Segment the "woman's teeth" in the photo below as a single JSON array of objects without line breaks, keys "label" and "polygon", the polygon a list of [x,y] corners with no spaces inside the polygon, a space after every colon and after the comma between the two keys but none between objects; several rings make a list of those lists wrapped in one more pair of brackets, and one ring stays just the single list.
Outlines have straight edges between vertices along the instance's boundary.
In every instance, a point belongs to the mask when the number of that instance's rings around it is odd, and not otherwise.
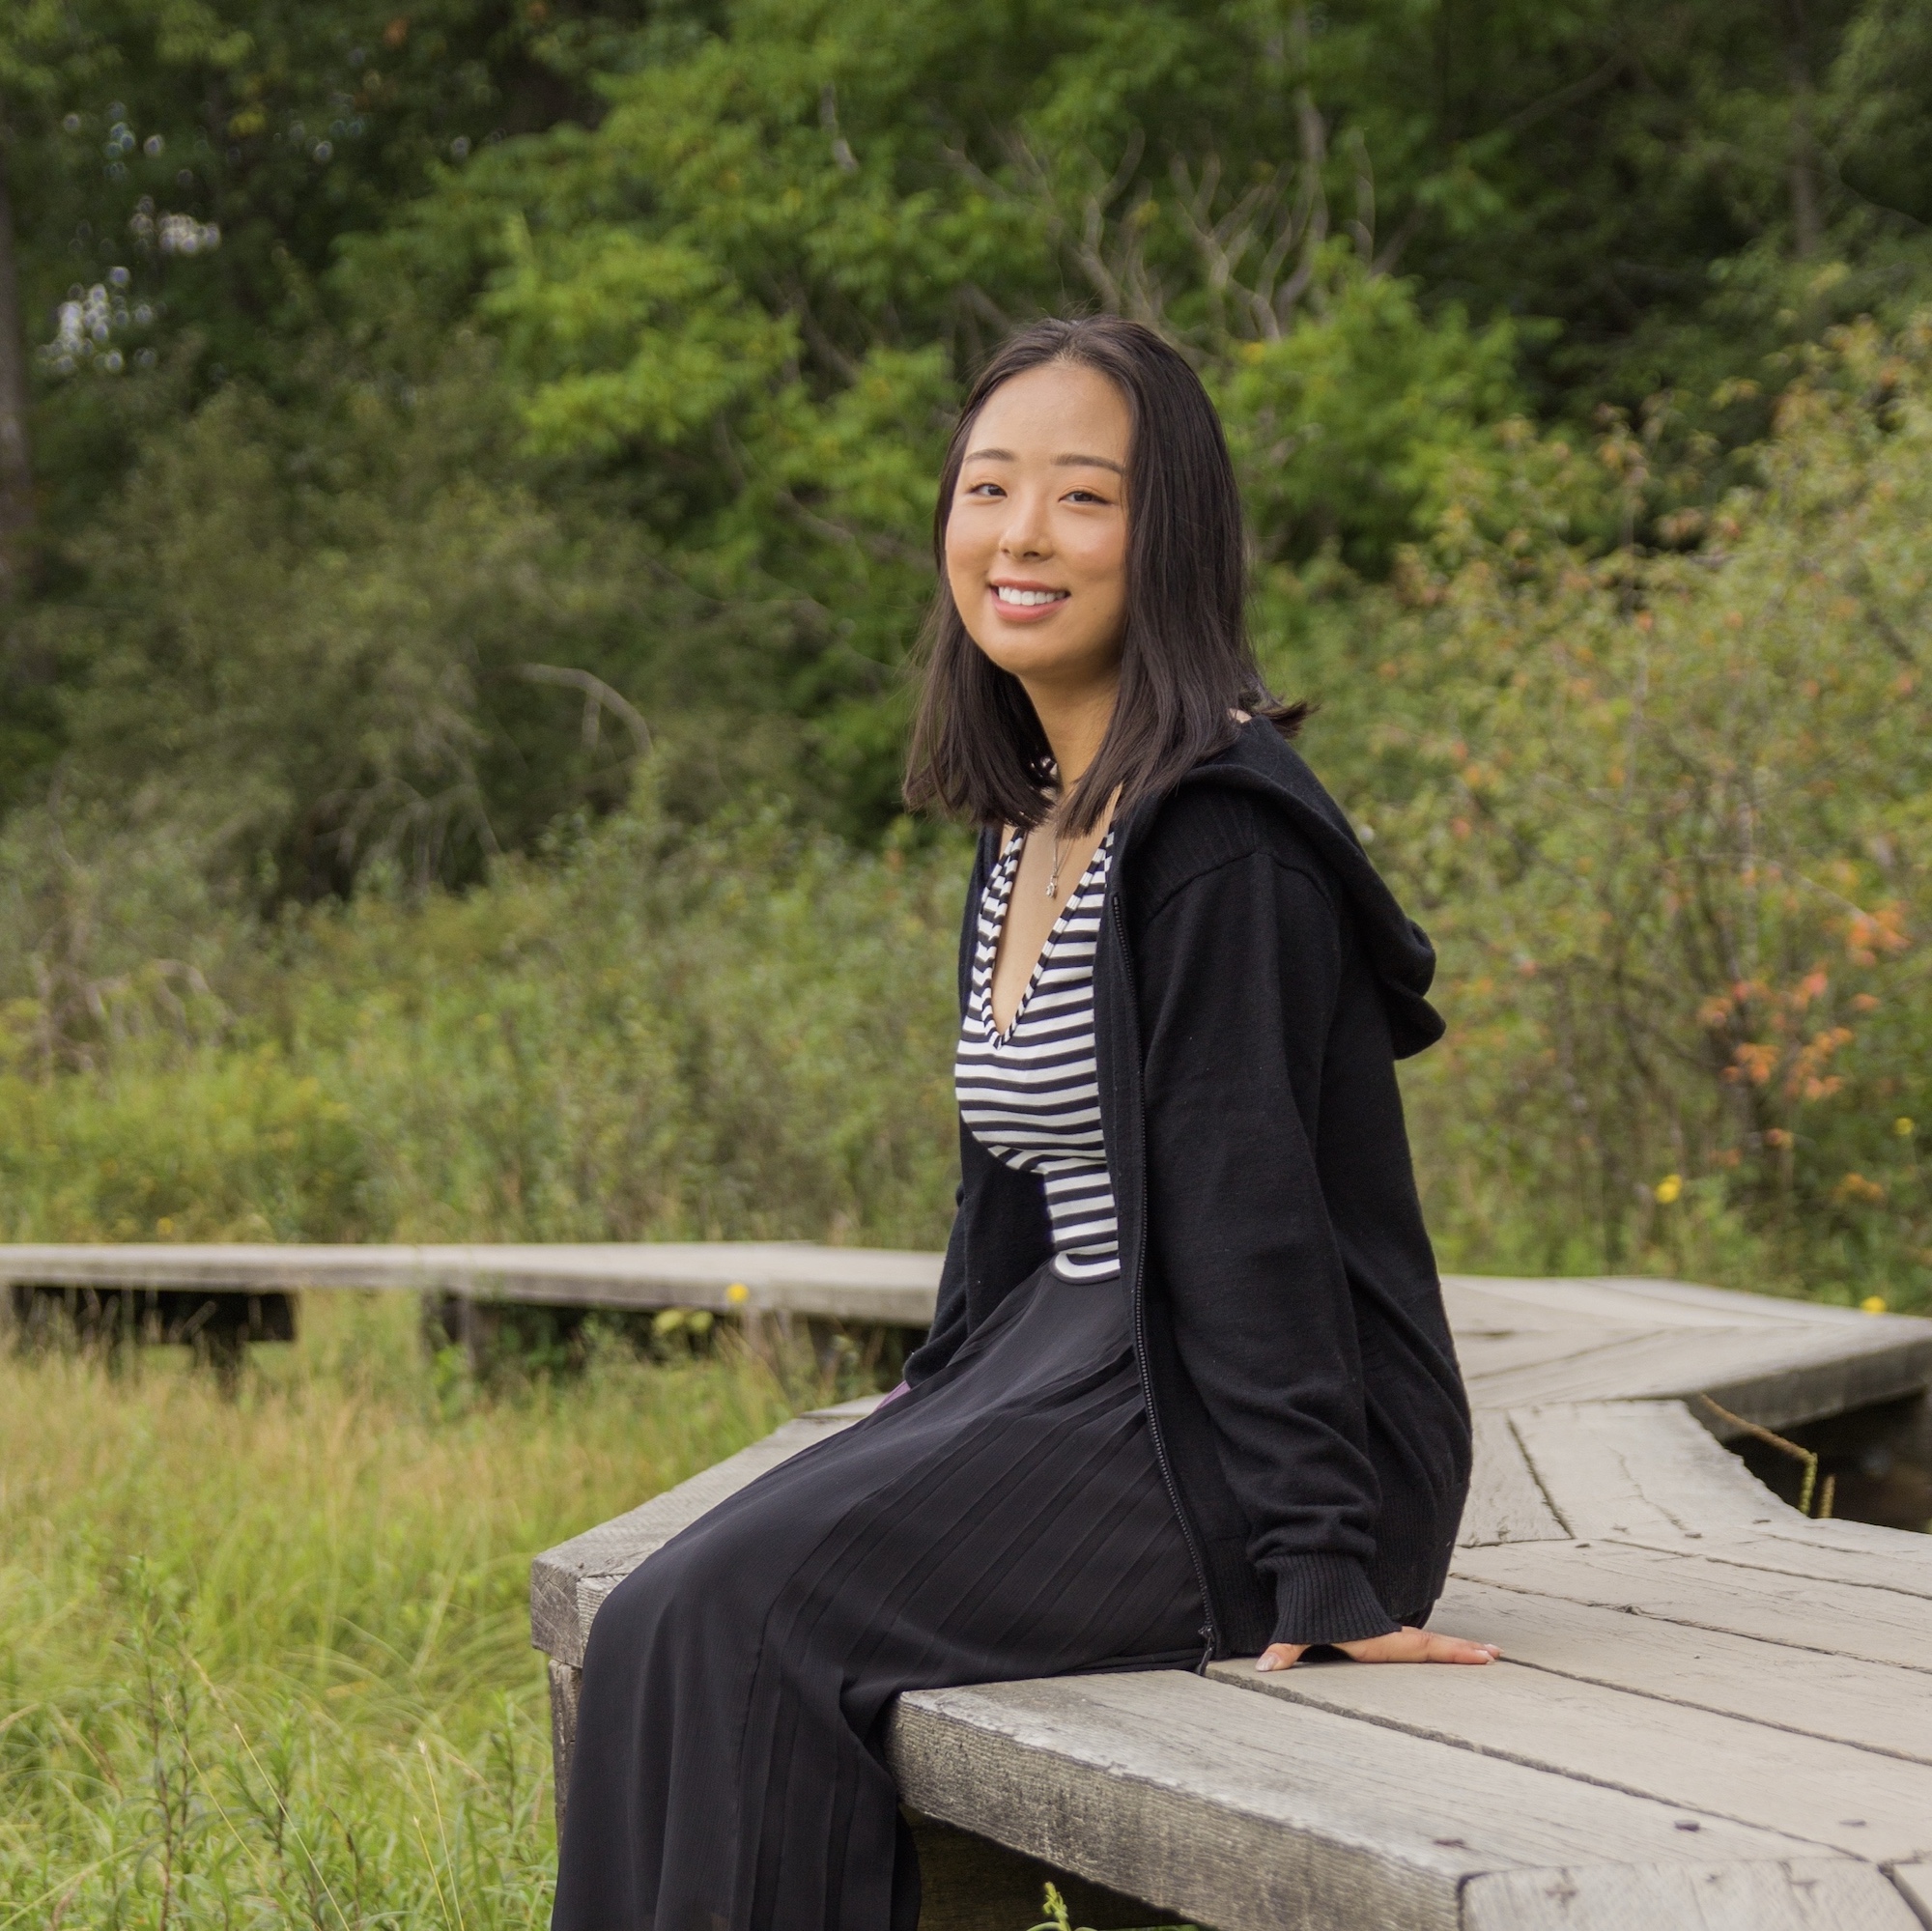
[{"label": "woman's teeth", "polygon": [[1002,585],[995,587],[995,596],[1003,603],[1025,607],[1034,607],[1062,600],[1070,593],[1058,590],[1042,590],[1021,589]]}]

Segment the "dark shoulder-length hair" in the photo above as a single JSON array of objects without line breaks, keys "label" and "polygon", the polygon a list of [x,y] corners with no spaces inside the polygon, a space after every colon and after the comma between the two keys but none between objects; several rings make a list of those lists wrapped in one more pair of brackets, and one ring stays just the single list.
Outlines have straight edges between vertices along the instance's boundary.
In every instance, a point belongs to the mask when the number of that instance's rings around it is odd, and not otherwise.
[{"label": "dark shoulder-length hair", "polygon": [[1274,700],[1262,682],[1244,622],[1245,561],[1239,492],[1217,412],[1189,363],[1152,330],[1128,320],[1101,317],[1038,322],[1012,336],[982,369],[962,408],[947,450],[934,516],[933,546],[940,581],[923,638],[923,673],[904,787],[909,806],[937,806],[982,825],[1037,826],[1057,804],[1050,747],[1021,682],[982,653],[965,628],[947,579],[946,528],[967,443],[979,412],[998,386],[1023,372],[1057,360],[1082,364],[1110,379],[1129,403],[1131,438],[1125,491],[1128,518],[1126,615],[1118,699],[1098,753],[1065,802],[1059,822],[1076,836],[1095,824],[1118,786],[1122,809],[1171,787],[1191,766],[1233,741],[1236,709],[1264,717],[1292,737],[1308,707]]}]

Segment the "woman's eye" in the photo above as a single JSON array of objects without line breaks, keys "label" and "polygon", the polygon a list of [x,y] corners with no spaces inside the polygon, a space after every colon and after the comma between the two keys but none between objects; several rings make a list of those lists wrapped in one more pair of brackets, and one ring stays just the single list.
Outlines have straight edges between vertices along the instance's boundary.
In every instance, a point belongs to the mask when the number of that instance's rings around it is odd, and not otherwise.
[{"label": "woman's eye", "polygon": [[1067,500],[1077,502],[1102,504],[1106,499],[1097,493],[1085,489],[1077,489],[1068,493]]},{"label": "woman's eye", "polygon": [[968,487],[964,494],[970,497],[997,497],[1004,494],[999,485],[991,482],[980,482]]}]

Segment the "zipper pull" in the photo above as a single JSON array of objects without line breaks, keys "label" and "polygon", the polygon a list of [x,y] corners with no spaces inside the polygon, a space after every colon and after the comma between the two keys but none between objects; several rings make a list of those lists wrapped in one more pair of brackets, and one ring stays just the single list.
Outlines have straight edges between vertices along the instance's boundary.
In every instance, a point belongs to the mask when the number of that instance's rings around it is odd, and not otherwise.
[{"label": "zipper pull", "polygon": [[1213,1659],[1214,1635],[1212,1623],[1201,1626],[1197,1633],[1204,1640],[1203,1654],[1195,1668],[1194,1674],[1205,1676],[1208,1664]]}]

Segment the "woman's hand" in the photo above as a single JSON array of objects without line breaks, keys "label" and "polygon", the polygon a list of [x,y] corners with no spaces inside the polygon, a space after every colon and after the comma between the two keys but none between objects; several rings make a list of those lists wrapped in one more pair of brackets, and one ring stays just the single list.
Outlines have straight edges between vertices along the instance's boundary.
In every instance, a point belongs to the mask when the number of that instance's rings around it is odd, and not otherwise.
[{"label": "woman's hand", "polygon": [[[1386,1634],[1334,1645],[1354,1661],[1366,1662],[1413,1662],[1487,1664],[1501,1655],[1498,1645],[1464,1640],[1407,1626]],[[1257,1671],[1267,1672],[1292,1668],[1311,1645],[1272,1644],[1256,1662]]]}]

